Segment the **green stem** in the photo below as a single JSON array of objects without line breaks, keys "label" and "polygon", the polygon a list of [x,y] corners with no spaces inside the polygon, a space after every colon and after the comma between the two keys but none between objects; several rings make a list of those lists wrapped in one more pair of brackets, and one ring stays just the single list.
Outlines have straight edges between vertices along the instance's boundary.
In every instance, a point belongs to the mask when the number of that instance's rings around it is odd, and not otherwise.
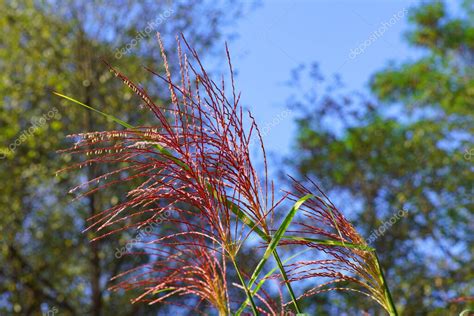
[{"label": "green stem", "polygon": [[374,252],[374,255],[376,260],[377,268],[379,272],[384,289],[384,293],[386,300],[388,303],[388,311],[391,316],[398,316],[390,291],[388,286],[378,257],[376,252]]},{"label": "green stem", "polygon": [[276,250],[276,249],[273,251],[273,255],[278,266],[281,274],[283,278],[284,279],[289,293],[291,298],[297,314],[298,314],[302,313],[298,305],[297,300],[290,283],[287,276],[280,258]]},{"label": "green stem", "polygon": [[[296,297],[289,281],[285,270],[280,258],[276,250],[275,249],[272,253],[272,254],[276,262],[281,275],[285,281],[285,283],[291,298],[294,306],[297,313],[301,313]],[[236,314],[236,315],[240,315],[243,310],[243,309],[248,302],[248,299],[240,308]],[[248,287],[252,286],[254,282],[250,282]],[[253,296],[252,292],[250,295]]]},{"label": "green stem", "polygon": [[[275,267],[267,273],[261,281],[257,284],[255,288],[251,291],[253,296],[254,294],[258,292],[265,282],[265,280],[275,272],[278,268],[279,267]],[[240,307],[234,316],[240,316],[244,309],[248,304],[249,303],[248,298],[246,301],[242,303]],[[283,263],[286,263],[298,256],[311,249],[308,248],[298,253],[297,253],[286,259]]]},{"label": "green stem", "polygon": [[254,301],[253,300],[252,295],[244,280],[236,263],[234,259],[232,257],[231,260],[234,266],[237,273],[239,279],[242,285],[243,286],[247,296],[247,300],[250,301],[252,309],[254,315],[259,315],[259,314]]}]

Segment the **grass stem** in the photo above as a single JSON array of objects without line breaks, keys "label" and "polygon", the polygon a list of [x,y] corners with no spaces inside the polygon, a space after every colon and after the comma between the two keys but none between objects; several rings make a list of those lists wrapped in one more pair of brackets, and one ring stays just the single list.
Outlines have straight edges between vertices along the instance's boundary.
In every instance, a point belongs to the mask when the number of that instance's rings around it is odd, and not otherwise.
[{"label": "grass stem", "polygon": [[374,252],[374,255],[376,260],[377,268],[379,271],[380,276],[383,284],[385,297],[388,303],[388,311],[391,316],[398,316],[391,294],[384,275],[382,267],[381,267],[379,259],[376,252]]},{"label": "grass stem", "polygon": [[231,260],[234,266],[238,277],[242,285],[243,286],[247,296],[247,300],[250,302],[252,310],[254,315],[259,315],[257,308],[254,301],[251,293],[245,282],[245,281],[242,276],[234,258],[231,258]]}]

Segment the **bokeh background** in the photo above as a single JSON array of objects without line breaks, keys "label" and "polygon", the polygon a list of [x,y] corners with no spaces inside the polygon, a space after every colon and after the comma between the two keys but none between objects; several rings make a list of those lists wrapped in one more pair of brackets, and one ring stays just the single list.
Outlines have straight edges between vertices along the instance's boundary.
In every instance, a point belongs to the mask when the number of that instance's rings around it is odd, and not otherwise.
[{"label": "bokeh background", "polygon": [[[72,163],[72,157],[56,153],[71,144],[65,135],[116,128],[112,122],[58,99],[51,91],[64,93],[133,124],[156,124],[129,90],[106,69],[104,59],[150,90],[154,97],[168,103],[166,88],[152,79],[142,66],[163,69],[155,34],[160,31],[169,52],[174,50],[176,36],[182,32],[202,57],[212,74],[219,76],[226,65],[224,42],[229,44],[243,105],[256,115],[270,158],[270,169],[278,185],[285,186],[287,173],[303,180],[305,175],[317,181],[339,207],[377,250],[401,315],[456,315],[474,303],[474,218],[473,214],[474,154],[474,1],[326,1],[322,0],[230,1],[150,1],[0,0],[0,315],[151,315],[186,314],[187,310],[176,310],[165,306],[130,304],[133,293],[110,293],[107,289],[110,277],[147,259],[116,255],[134,236],[128,232],[91,244],[92,235],[83,232],[87,218],[123,199],[127,188],[104,191],[76,201],[68,190],[102,170],[82,170],[66,174],[55,172]],[[326,293],[303,300],[304,309],[315,315],[379,315],[382,311],[364,297],[345,293]],[[374,233],[402,209],[408,213],[374,238]],[[256,249],[247,249],[248,272],[256,262]],[[171,57],[172,69],[178,62]]]}]

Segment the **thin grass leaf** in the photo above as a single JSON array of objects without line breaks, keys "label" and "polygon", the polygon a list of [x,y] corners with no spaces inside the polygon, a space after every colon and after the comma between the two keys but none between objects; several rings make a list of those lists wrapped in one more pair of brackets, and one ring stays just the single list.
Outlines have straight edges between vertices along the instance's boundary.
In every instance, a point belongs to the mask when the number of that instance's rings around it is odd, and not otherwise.
[{"label": "thin grass leaf", "polygon": [[253,273],[249,282],[249,287],[252,287],[258,276],[262,270],[264,265],[269,258],[271,254],[273,254],[281,272],[283,278],[288,287],[289,292],[298,313],[300,312],[296,300],[296,298],[290,285],[288,279],[284,270],[283,265],[276,251],[277,246],[290,224],[296,214],[297,211],[304,202],[314,195],[309,194],[299,199],[296,203],[295,203],[290,211],[283,221],[279,228],[270,242],[262,258],[255,268]]},{"label": "thin grass leaf", "polygon": [[[251,291],[253,297],[260,289],[269,277],[274,273],[275,273],[278,268],[279,267],[275,267],[268,272],[257,284],[255,288]],[[304,250],[299,252],[291,256],[283,261],[284,264],[288,263],[288,262],[306,252],[311,249],[306,249]],[[248,303],[249,305],[249,300],[247,299],[240,307],[235,314],[235,316],[239,316],[243,311],[245,308]]]},{"label": "thin grass leaf", "polygon": [[259,315],[257,308],[253,299],[253,296],[245,282],[245,281],[242,276],[237,264],[236,264],[235,260],[232,260],[233,263],[238,277],[243,287],[247,297],[246,302],[250,302],[254,315]]},{"label": "thin grass leaf", "polygon": [[386,281],[382,267],[381,268],[380,262],[378,256],[376,252],[374,252],[374,255],[376,260],[376,264],[379,271],[379,275],[383,286],[384,288],[384,294],[389,304],[388,305],[388,311],[391,316],[398,316],[397,310],[396,310],[390,290]]},{"label": "thin grass leaf", "polygon": [[113,116],[96,109],[81,102],[75,99],[57,92],[52,91],[54,92],[52,93],[67,100],[71,101],[88,109],[100,114],[108,119],[117,123],[124,127],[131,129],[134,129],[134,127],[124,121]]},{"label": "thin grass leaf", "polygon": [[174,290],[177,288],[175,287],[168,287],[170,288],[166,288],[158,290],[152,292],[153,294],[157,294],[168,291]]},{"label": "thin grass leaf", "polygon": [[264,265],[269,258],[272,253],[276,248],[281,239],[289,226],[295,215],[300,206],[307,200],[313,196],[309,194],[299,199],[299,200],[295,203],[290,211],[282,223],[272,239],[267,247],[265,252],[262,258],[256,267],[249,282],[249,286],[252,286],[258,277]]},{"label": "thin grass leaf", "polygon": [[256,223],[249,218],[247,214],[246,214],[234,203],[228,200],[227,200],[233,213],[246,225],[253,231],[257,233],[264,241],[268,242],[271,238],[263,231],[258,227]]},{"label": "thin grass leaf", "polygon": [[[134,130],[138,128],[114,116],[101,111],[95,108],[85,104],[71,97],[61,94],[57,92],[52,92],[56,95],[73,102],[95,112],[100,114],[110,120],[117,123],[122,126],[129,129]],[[158,151],[179,164],[183,167],[189,169],[189,167],[185,164],[172,155],[172,153],[162,146],[158,144],[154,144],[154,146]]]},{"label": "thin grass leaf", "polygon": [[282,239],[286,239],[298,241],[304,241],[306,242],[318,244],[332,246],[337,246],[350,248],[373,252],[376,250],[372,247],[364,245],[360,245],[346,242],[342,242],[331,240],[327,240],[319,239],[304,237],[292,236],[284,235]]}]

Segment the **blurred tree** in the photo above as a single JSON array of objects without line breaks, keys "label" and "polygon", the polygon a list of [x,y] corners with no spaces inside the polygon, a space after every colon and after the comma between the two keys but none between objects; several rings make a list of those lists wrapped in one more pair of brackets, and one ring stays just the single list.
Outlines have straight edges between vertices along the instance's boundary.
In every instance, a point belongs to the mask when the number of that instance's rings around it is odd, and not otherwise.
[{"label": "blurred tree", "polygon": [[[55,151],[66,147],[65,135],[79,132],[119,128],[114,124],[92,113],[61,102],[51,94],[53,90],[72,96],[132,123],[147,124],[149,115],[139,107],[140,102],[121,82],[113,77],[100,59],[106,60],[141,84],[163,86],[142,69],[143,64],[159,70],[161,66],[155,34],[160,31],[167,44],[174,44],[174,36],[182,32],[202,54],[211,53],[216,39],[221,38],[223,28],[240,15],[243,5],[231,0],[223,6],[201,1],[82,1],[0,0],[0,97],[0,176],[3,180],[0,192],[0,224],[2,235],[0,247],[0,314],[38,315],[42,312],[52,311],[61,315],[143,315],[156,313],[159,307],[129,304],[130,294],[109,294],[106,290],[109,278],[132,264],[130,257],[115,258],[116,249],[124,246],[133,236],[124,234],[118,242],[116,238],[97,243],[89,243],[91,236],[80,232],[87,226],[86,219],[116,203],[125,193],[127,188],[106,191],[71,204],[72,197],[64,193],[79,182],[77,178],[55,177],[55,172],[72,160],[70,156],[60,156]],[[95,168],[85,168],[76,175],[84,179],[91,178],[102,171]],[[160,99],[159,89],[152,89],[157,91],[155,98]]]},{"label": "blurred tree", "polygon": [[[423,49],[425,53],[419,60],[391,66],[373,76],[370,86],[377,100],[355,94],[341,93],[339,80],[329,86],[329,90],[320,96],[317,89],[290,103],[304,113],[297,121],[299,129],[293,156],[287,161],[296,167],[300,174],[318,179],[325,189],[331,190],[341,209],[345,209],[355,221],[357,227],[362,228],[380,254],[383,266],[387,271],[390,287],[402,315],[455,315],[464,305],[452,302],[458,297],[472,297],[474,289],[472,268],[474,244],[473,232],[474,134],[474,1],[465,1],[459,16],[449,15],[443,2],[436,1],[423,4],[411,10],[410,21],[413,27],[407,37],[410,45]],[[367,305],[368,301],[362,296],[330,294],[344,303],[338,313],[347,312],[354,314],[361,310],[369,311],[370,315],[382,313],[375,307]],[[369,237],[402,209],[409,214],[386,226],[386,231]],[[308,73],[318,84],[324,81],[316,66]],[[333,315],[335,301],[331,300],[325,311]],[[300,79],[304,72],[299,71],[294,79]]]}]

